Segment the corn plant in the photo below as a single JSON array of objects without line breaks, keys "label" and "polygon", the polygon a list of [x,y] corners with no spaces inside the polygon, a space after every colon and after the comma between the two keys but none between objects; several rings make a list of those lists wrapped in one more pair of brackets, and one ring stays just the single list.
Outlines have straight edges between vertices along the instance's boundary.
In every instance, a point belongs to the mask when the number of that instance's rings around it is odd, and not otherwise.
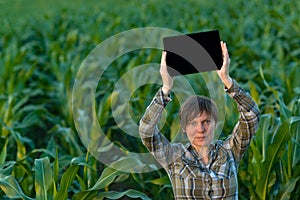
[{"label": "corn plant", "polygon": [[[100,1],[93,0],[83,3],[79,0],[61,2],[54,0],[52,6],[42,1],[37,1],[35,7],[20,1],[2,1],[0,8],[0,19],[1,23],[0,36],[0,199],[120,199],[124,198],[157,199],[172,199],[172,189],[166,173],[161,169],[147,173],[122,172],[123,168],[132,169],[145,166],[133,157],[123,156],[106,165],[100,162],[81,141],[74,123],[72,108],[72,91],[77,71],[81,63],[94,47],[107,38],[122,31],[138,27],[155,26],[173,29],[185,33],[215,29],[220,29],[221,39],[227,42],[231,58],[231,74],[247,89],[258,104],[262,114],[259,128],[239,168],[239,199],[300,199],[299,170],[300,96],[299,61],[300,57],[299,40],[300,24],[299,17],[300,2],[295,0],[273,1],[244,1],[222,2],[214,0],[206,1],[193,0],[172,2],[155,0],[143,1],[132,0],[125,3],[114,1]],[[104,133],[111,142],[119,147],[126,156],[131,151],[144,153],[148,152],[137,137],[119,137],[125,135],[116,122],[112,110],[123,116],[126,106],[122,100],[122,87],[117,90],[112,90],[116,84],[127,71],[134,70],[136,66],[147,63],[159,63],[161,51],[156,49],[140,49],[122,56],[114,61],[101,77],[95,95],[95,111]],[[133,90],[129,102],[131,119],[137,123],[161,83],[137,87],[138,78],[144,79],[135,74],[122,84]],[[189,94],[182,86],[181,78],[175,78],[174,89],[179,96],[173,96],[173,101],[166,109],[165,122],[162,129],[168,139],[175,140],[179,129],[178,114],[180,100]],[[186,77],[195,92],[204,95],[209,95],[209,89],[213,88],[217,78],[209,73],[200,76],[192,75]],[[220,108],[226,115],[219,117],[225,119],[221,138],[226,137],[233,127],[237,119],[235,105],[229,98],[216,96],[225,102],[224,108]],[[135,126],[128,125],[127,129],[137,131]],[[99,140],[99,133],[93,133],[92,137]],[[118,121],[122,124],[126,124],[128,118]],[[150,70],[148,74],[159,74]],[[109,152],[109,147],[101,149]]]}]

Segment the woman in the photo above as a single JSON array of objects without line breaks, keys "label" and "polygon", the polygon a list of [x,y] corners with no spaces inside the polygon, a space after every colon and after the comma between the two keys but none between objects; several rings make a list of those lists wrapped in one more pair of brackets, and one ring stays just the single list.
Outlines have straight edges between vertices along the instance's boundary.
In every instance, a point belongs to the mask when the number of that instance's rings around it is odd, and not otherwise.
[{"label": "woman", "polygon": [[259,112],[258,107],[249,95],[239,85],[236,81],[229,76],[229,68],[230,60],[225,42],[221,42],[223,58],[223,65],[221,69],[217,71],[219,77],[225,86],[225,90],[230,97],[236,102],[240,116],[238,121],[230,136],[224,141],[217,141],[213,143],[213,138],[218,118],[217,109],[213,101],[207,97],[199,96],[191,96],[182,105],[180,111],[180,121],[182,130],[186,133],[190,143],[186,145],[180,144],[171,144],[159,131],[157,126],[161,117],[164,108],[171,100],[169,94],[173,84],[173,80],[167,71],[166,58],[166,51],[162,53],[160,72],[163,84],[151,103],[147,108],[145,113],[140,121],[140,125],[139,130],[143,143],[167,172],[172,183],[175,199],[238,199],[238,189],[237,172],[239,163],[251,140],[257,129],[259,121]]}]

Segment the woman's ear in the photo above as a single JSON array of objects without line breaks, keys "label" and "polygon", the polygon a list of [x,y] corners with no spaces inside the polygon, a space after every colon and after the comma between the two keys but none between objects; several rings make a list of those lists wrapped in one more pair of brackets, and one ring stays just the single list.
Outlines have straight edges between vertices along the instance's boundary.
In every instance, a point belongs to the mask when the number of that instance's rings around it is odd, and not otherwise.
[{"label": "woman's ear", "polygon": [[185,129],[183,128],[181,128],[182,132],[185,133],[186,133]]}]

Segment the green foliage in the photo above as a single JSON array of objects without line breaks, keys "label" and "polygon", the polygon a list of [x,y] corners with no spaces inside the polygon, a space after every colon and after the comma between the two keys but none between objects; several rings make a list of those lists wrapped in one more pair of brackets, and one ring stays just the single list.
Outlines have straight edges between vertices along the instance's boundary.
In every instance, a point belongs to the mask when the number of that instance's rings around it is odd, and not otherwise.
[{"label": "green foliage", "polygon": [[35,185],[36,195],[36,199],[42,199],[40,200],[49,199],[52,197],[53,197],[53,177],[52,170],[50,165],[50,161],[48,157],[43,157],[45,158],[37,159],[35,161]]},{"label": "green foliage", "polygon": [[[258,132],[241,162],[239,170],[239,194],[241,199],[299,199],[300,193],[299,183],[300,171],[300,70],[299,66],[300,54],[299,43],[300,23],[299,18],[300,4],[297,0],[271,1],[265,0],[221,2],[216,0],[204,1],[191,0],[187,1],[162,1],[156,0],[142,1],[134,0],[121,2],[116,0],[106,1],[60,1],[56,0],[49,2],[38,0],[35,5],[13,0],[14,1],[1,1],[0,12],[1,27],[0,32],[0,199],[120,199],[124,198],[157,199],[172,198],[172,189],[166,173],[162,170],[146,173],[124,172],[120,170],[146,167],[133,157],[125,156],[117,159],[106,166],[98,161],[83,145],[75,127],[72,110],[72,91],[77,71],[81,63],[94,47],[110,36],[132,28],[154,26],[168,28],[186,33],[214,29],[220,29],[221,39],[227,42],[231,58],[231,73],[250,93],[259,106],[262,114]],[[138,88],[136,83],[146,78],[139,76],[138,69],[114,91],[115,85],[127,71],[146,63],[160,63],[160,49],[142,49],[131,52],[116,59],[104,73],[98,85],[95,97],[95,112],[107,138],[120,147],[126,156],[129,152],[147,153],[139,138],[128,136],[118,126],[112,114],[112,108],[120,116],[128,109],[122,102],[124,86],[134,90],[129,101],[129,112],[133,121],[137,123],[161,83],[144,85]],[[167,108],[163,118],[162,129],[169,140],[176,140],[179,124],[177,115],[179,99],[188,95],[179,78],[174,81],[174,90],[181,95],[173,97],[173,101]],[[216,77],[207,72],[204,76],[191,75],[186,77],[196,92],[207,95],[209,87],[217,87],[207,84],[214,81]],[[221,137],[229,134],[238,118],[233,111],[234,103],[225,97],[226,105],[224,109],[227,114]],[[128,125],[125,129],[137,132],[136,126]],[[119,121],[125,125],[128,119],[123,118]],[[101,151],[111,150],[106,145]],[[94,133],[93,138],[98,139],[98,134]],[[156,74],[149,69],[149,74]]]}]

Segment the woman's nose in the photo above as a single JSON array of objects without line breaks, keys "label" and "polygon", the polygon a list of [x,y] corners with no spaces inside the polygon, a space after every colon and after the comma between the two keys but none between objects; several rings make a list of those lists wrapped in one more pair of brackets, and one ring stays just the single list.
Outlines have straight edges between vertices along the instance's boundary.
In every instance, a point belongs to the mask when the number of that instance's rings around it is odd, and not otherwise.
[{"label": "woman's nose", "polygon": [[199,123],[197,127],[198,132],[202,132],[200,133],[205,132],[205,126],[203,124]]}]

